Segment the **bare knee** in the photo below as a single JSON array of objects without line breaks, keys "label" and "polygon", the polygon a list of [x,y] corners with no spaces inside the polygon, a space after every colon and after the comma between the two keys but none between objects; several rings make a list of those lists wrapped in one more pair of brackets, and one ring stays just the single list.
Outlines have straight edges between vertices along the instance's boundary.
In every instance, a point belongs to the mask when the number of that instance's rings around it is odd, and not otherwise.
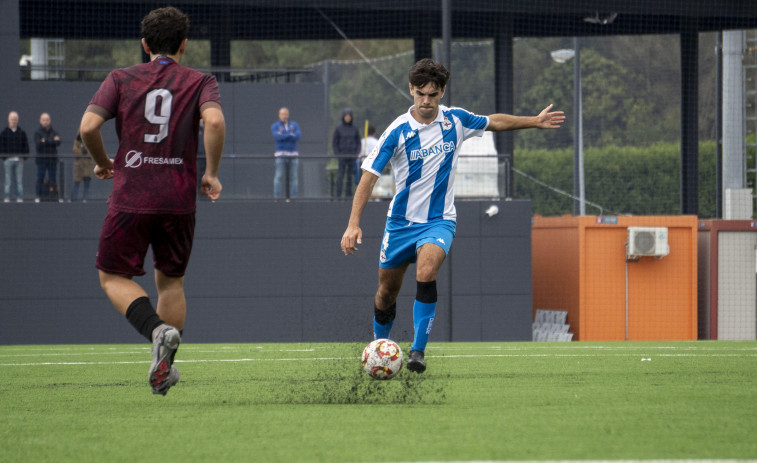
[{"label": "bare knee", "polygon": [[375,296],[375,305],[379,310],[383,310],[389,307],[396,302],[398,291],[392,291],[387,288],[383,288],[380,286]]},{"label": "bare knee", "polygon": [[428,265],[419,266],[416,270],[416,277],[417,281],[426,282],[435,281],[437,278],[438,268],[433,265],[427,264]]},{"label": "bare knee", "polygon": [[178,290],[183,291],[184,285],[184,277],[171,277],[166,275],[160,271],[156,269],[155,274],[155,278],[156,286],[159,292],[170,291],[174,291]]},{"label": "bare knee", "polygon": [[131,280],[131,278],[129,277],[119,275],[111,274],[101,271],[99,271],[99,278],[101,289],[107,294],[114,290],[114,287],[121,283],[124,279]]}]

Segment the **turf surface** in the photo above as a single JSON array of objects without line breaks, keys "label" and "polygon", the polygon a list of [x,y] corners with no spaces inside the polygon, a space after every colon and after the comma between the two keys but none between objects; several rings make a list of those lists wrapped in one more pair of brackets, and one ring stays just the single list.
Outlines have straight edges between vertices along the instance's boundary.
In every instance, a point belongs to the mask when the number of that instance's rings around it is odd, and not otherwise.
[{"label": "turf surface", "polygon": [[182,344],[176,359],[182,380],[164,397],[152,395],[146,381],[150,358],[149,345],[41,346],[0,346],[0,461],[110,462],[161,461],[345,462],[514,460],[757,459],[757,342],[700,341],[696,342],[542,343],[432,343],[427,352],[428,371],[421,375],[404,370],[391,381],[374,381],[361,371],[358,358],[363,344]]}]

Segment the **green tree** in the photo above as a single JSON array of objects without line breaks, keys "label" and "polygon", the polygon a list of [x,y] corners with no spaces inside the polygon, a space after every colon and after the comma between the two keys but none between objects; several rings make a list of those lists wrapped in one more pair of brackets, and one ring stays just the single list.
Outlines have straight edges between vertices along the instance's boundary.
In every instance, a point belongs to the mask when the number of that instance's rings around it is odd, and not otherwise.
[{"label": "green tree", "polygon": [[[653,120],[653,107],[637,92],[632,92],[631,88],[640,86],[640,79],[636,74],[590,49],[581,49],[581,68],[584,146],[600,146],[626,144],[648,144],[660,139],[663,128]],[[573,145],[573,127],[576,122],[573,117],[574,97],[573,66],[551,62],[545,69],[543,73],[525,93],[518,106],[519,113],[527,113],[543,106],[547,102],[555,104],[555,108],[564,110],[568,117],[562,131],[530,131],[519,133],[516,139],[520,147],[556,146],[563,147]]]}]

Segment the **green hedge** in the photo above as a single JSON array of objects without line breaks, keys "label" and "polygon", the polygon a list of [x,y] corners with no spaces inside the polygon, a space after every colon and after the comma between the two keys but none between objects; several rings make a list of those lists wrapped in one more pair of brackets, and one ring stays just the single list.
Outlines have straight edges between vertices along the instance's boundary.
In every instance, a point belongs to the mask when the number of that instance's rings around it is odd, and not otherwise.
[{"label": "green hedge", "polygon": [[[680,145],[676,143],[660,143],[647,147],[609,146],[601,148],[587,148],[584,152],[585,200],[602,206],[604,215],[628,214],[641,215],[675,215],[681,213],[680,196]],[[553,187],[569,193],[573,192],[573,148],[549,150],[517,150],[515,154],[515,168]],[[573,213],[573,200],[516,173],[514,177],[514,198],[532,198],[535,214],[550,216]],[[715,142],[704,142],[699,145],[699,217],[713,217],[715,213],[715,163],[716,147]],[[586,214],[599,216],[600,210],[586,203]]]}]

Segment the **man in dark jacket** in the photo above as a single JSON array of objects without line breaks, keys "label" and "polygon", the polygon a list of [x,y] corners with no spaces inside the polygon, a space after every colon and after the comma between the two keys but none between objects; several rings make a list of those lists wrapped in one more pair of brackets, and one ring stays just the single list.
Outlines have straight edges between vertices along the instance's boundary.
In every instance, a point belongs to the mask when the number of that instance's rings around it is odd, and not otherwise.
[{"label": "man in dark jacket", "polygon": [[40,117],[40,126],[34,134],[37,158],[36,157],[37,173],[36,192],[35,203],[40,201],[42,185],[47,172],[48,184],[57,191],[57,147],[61,142],[60,135],[51,127],[51,119],[49,113],[42,113]]},{"label": "man in dark jacket", "polygon": [[0,135],[0,154],[3,160],[5,173],[4,194],[4,202],[10,202],[11,190],[11,184],[15,176],[16,186],[16,202],[23,202],[23,163],[29,152],[28,138],[25,132],[18,126],[19,116],[17,112],[11,111],[8,116],[8,126]]},{"label": "man in dark jacket", "polygon": [[353,124],[353,115],[351,109],[345,108],[342,113],[342,123],[335,129],[332,143],[334,154],[338,157],[339,165],[338,173],[336,181],[336,195],[339,199],[342,195],[343,180],[346,175],[346,184],[344,190],[346,198],[352,196],[352,190],[356,160],[361,148],[361,140],[359,131]]}]

